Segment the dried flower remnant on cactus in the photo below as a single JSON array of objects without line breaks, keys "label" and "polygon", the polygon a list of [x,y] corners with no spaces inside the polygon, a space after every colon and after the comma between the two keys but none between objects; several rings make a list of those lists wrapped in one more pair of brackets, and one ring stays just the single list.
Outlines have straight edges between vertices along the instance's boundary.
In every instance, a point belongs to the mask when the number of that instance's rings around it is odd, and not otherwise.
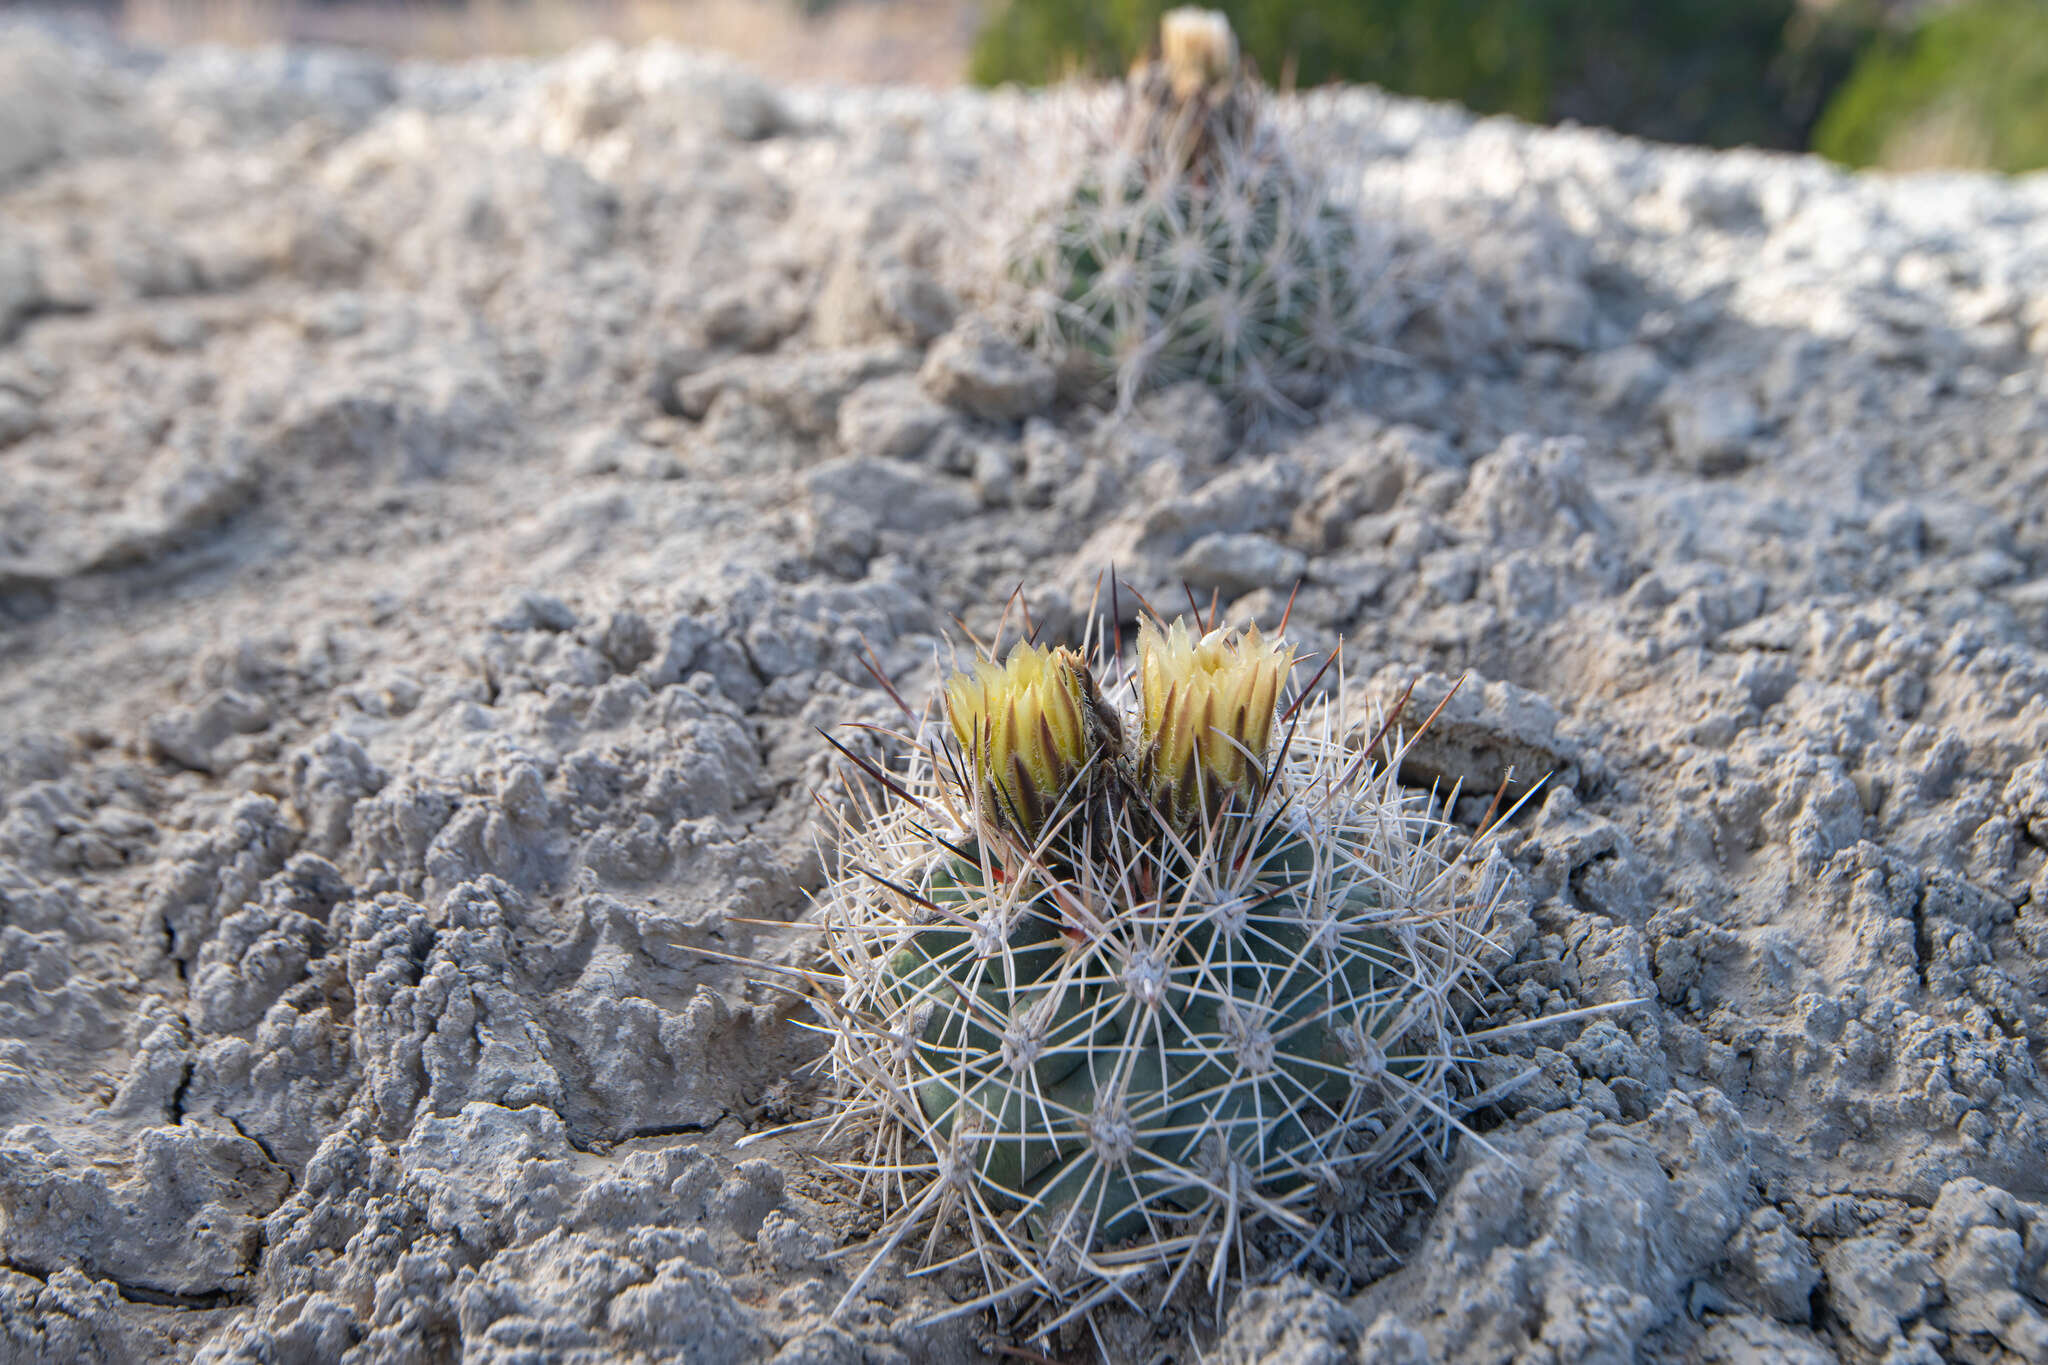
[{"label": "dried flower remnant on cactus", "polygon": [[1185,102],[1206,89],[1225,87],[1236,79],[1239,60],[1238,42],[1226,16],[1220,11],[1183,6],[1168,12],[1161,18],[1160,37],[1163,62],[1175,97]]},{"label": "dried flower remnant on cactus", "polygon": [[946,714],[977,790],[963,794],[969,804],[980,803],[986,821],[999,822],[1028,847],[1032,845],[1117,738],[1114,717],[1103,704],[1084,659],[1072,650],[1018,643],[1002,665],[983,660],[946,682]]},{"label": "dried flower remnant on cactus", "polygon": [[1183,620],[1163,630],[1149,620],[1142,622],[1138,646],[1142,717],[1139,781],[1170,822],[1183,827],[1196,818],[1208,818],[1226,808],[1250,809],[1257,801],[1266,780],[1266,765],[1277,704],[1295,651],[1278,640],[1263,637],[1256,626],[1243,633],[1215,629],[1197,638]]}]

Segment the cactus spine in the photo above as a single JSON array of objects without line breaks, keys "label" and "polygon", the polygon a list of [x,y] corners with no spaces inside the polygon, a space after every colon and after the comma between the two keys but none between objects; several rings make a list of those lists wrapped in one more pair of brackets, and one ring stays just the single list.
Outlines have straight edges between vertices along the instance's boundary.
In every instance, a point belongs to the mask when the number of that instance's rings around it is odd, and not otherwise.
[{"label": "cactus spine", "polygon": [[1220,12],[1180,8],[1162,19],[1161,58],[1133,72],[1114,128],[1096,140],[1062,198],[1039,214],[1009,249],[1009,274],[1026,291],[1024,326],[1038,344],[1083,384],[1112,388],[1120,409],[1155,387],[1191,379],[1208,383],[1246,426],[1297,413],[1369,349],[1376,268],[1354,215],[1333,200],[1322,177],[1296,161],[1263,116],[1265,92],[1241,67],[1235,38]]},{"label": "cactus spine", "polygon": [[1314,1245],[1340,1189],[1366,1189],[1452,1134],[1467,1051],[1454,1004],[1472,989],[1497,887],[1462,885],[1454,835],[1425,797],[1397,789],[1388,765],[1346,742],[1335,704],[1286,704],[1293,651],[1275,638],[1145,624],[1136,669],[1106,695],[1080,654],[1022,644],[950,681],[942,723],[926,719],[906,768],[861,785],[837,833],[843,873],[820,895],[819,919],[832,972],[818,1002],[833,1044],[828,1062],[848,1102],[839,1119],[868,1137],[863,1172],[890,1210],[880,1257],[921,1228],[928,1261],[946,1228],[964,1229],[993,1301],[1020,1295],[1059,1304],[1058,1323],[1145,1283],[1166,1293],[1199,1276],[1214,1294],[1244,1275],[1248,1237],[1279,1230]]}]

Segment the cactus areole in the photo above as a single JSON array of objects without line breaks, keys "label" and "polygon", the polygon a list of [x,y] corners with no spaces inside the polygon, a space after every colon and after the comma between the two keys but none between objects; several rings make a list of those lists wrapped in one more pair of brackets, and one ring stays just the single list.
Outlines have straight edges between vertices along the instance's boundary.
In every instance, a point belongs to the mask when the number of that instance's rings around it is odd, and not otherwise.
[{"label": "cactus areole", "polygon": [[965,1225],[995,1297],[1020,1293],[1087,1306],[1154,1269],[1165,1279],[1207,1257],[1209,1288],[1220,1290],[1254,1225],[1310,1236],[1344,1188],[1356,1190],[1443,1141],[1464,1054],[1452,1005],[1482,945],[1486,906],[1455,897],[1443,822],[1345,738],[1336,705],[1288,706],[1293,648],[1259,633],[1145,625],[1122,683],[1106,693],[1080,653],[1024,644],[955,676],[943,691],[945,715],[888,790],[841,826],[842,875],[821,895],[821,917],[839,988],[823,1004],[835,1045],[829,1061],[874,1146],[867,1172],[895,1195],[897,1236],[915,1222]]}]

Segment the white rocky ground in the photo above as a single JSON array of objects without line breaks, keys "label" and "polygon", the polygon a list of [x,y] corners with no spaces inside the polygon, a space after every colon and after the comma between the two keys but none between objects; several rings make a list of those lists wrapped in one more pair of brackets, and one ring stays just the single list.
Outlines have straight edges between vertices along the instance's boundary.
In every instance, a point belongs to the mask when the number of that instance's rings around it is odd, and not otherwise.
[{"label": "white rocky ground", "polygon": [[[913,1326],[960,1284],[884,1280],[834,1326],[859,1212],[799,1148],[734,1141],[813,1107],[787,1002],[695,948],[801,957],[803,940],[730,920],[799,918],[821,872],[808,835],[822,724],[884,713],[857,647],[921,692],[954,613],[981,627],[1020,582],[1059,627],[1107,560],[1157,592],[1182,578],[1270,621],[1298,575],[1297,633],[1316,646],[1342,635],[1359,685],[1432,695],[1472,671],[1412,778],[1554,775],[1505,840],[1522,877],[1495,1012],[1536,1014],[1641,995],[1651,1004],[1526,1045],[1542,1077],[1478,1122],[1506,1161],[1466,1144],[1437,1207],[1402,1230],[1403,1267],[1358,1248],[1359,1292],[1297,1277],[1242,1297],[1205,1360],[2048,1362],[2048,217],[2048,182],[1853,178],[1806,159],[1666,150],[1587,131],[1537,131],[1364,93],[1310,99],[1290,112],[1392,240],[1390,354],[1303,430],[1254,448],[1231,441],[1202,392],[1166,393],[1126,421],[1056,402],[1045,372],[979,333],[946,269],[972,185],[997,185],[1048,111],[1016,97],[781,90],[673,50],[429,69],[330,55],[139,54],[13,31],[0,40],[0,1360],[954,1362],[996,1341],[987,1323]],[[1129,1322],[1118,1353],[1154,1354]]]}]

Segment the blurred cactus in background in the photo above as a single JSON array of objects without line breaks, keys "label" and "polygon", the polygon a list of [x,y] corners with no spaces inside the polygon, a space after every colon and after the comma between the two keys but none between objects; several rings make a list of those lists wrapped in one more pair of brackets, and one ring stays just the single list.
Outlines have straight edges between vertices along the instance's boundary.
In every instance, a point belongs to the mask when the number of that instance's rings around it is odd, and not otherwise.
[{"label": "blurred cactus in background", "polygon": [[1266,93],[1241,67],[1235,36],[1220,12],[1182,8],[1162,19],[1161,57],[1132,72],[1120,110],[1104,134],[1084,142],[1080,162],[1054,186],[1055,199],[1028,217],[1024,231],[1005,245],[1006,275],[1023,289],[1021,327],[1074,384],[1111,390],[1120,410],[1151,389],[1186,380],[1208,383],[1247,428],[1314,406],[1332,378],[1367,354],[1376,330],[1371,306],[1381,267],[1350,208],[1334,200],[1322,176],[1300,163],[1263,116]]}]

